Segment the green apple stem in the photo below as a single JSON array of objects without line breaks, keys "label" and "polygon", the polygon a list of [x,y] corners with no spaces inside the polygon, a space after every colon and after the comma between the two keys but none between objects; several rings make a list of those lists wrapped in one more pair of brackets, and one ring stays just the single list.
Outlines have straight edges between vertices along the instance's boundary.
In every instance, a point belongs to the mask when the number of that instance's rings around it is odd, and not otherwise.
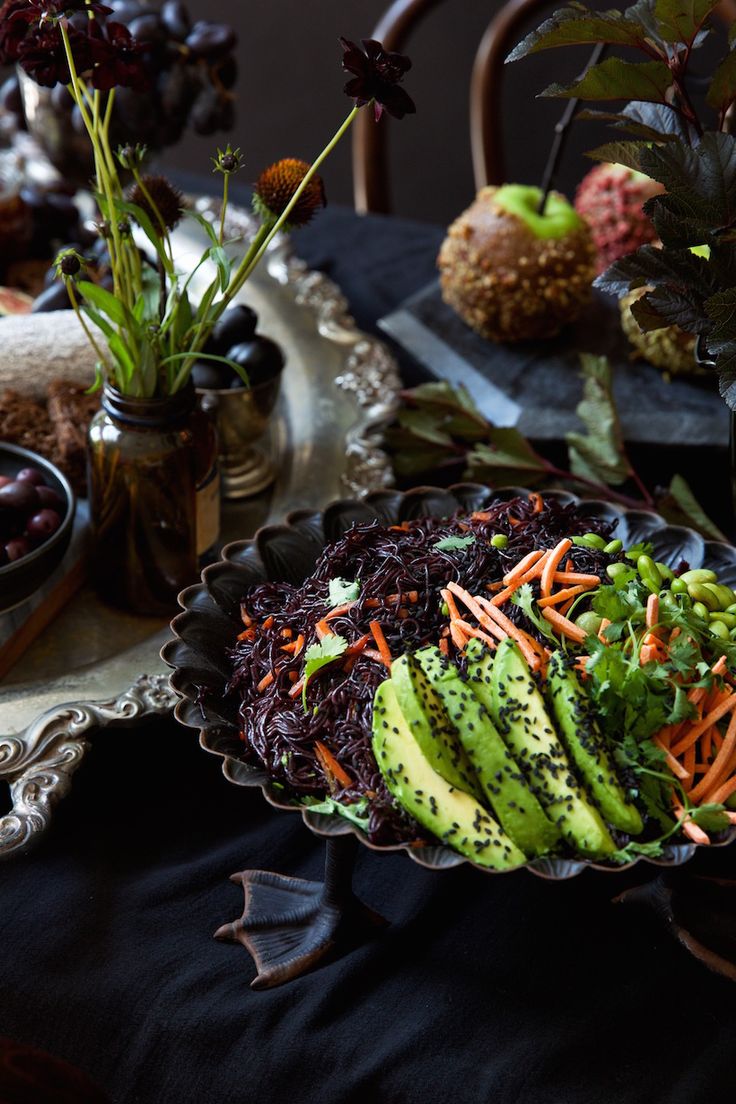
[{"label": "green apple stem", "polygon": [[[566,144],[574,117],[576,113],[580,102],[578,98],[574,98],[569,101],[561,118],[555,126],[555,136],[545,168],[541,186],[541,196],[538,208],[538,214],[544,215],[548,197],[555,183],[559,166]],[[601,61],[608,45],[604,43],[598,43],[592,52],[588,62],[580,77],[584,76],[590,69]]]}]

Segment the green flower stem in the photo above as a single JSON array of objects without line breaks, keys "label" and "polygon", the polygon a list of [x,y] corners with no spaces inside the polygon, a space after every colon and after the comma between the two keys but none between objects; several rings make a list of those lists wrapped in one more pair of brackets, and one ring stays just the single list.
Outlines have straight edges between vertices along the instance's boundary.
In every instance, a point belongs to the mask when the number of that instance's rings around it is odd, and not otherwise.
[{"label": "green flower stem", "polygon": [[158,222],[161,235],[161,242],[164,252],[166,253],[172,269],[174,265],[169,233],[165,222],[157,206],[143,180],[137,166],[133,166],[132,171],[137,185],[148,203]]},{"label": "green flower stem", "polygon": [[223,246],[224,239],[226,216],[229,198],[229,173],[223,173],[223,196],[221,210],[219,237],[219,243]]},{"label": "green flower stem", "polygon": [[74,281],[70,278],[66,278],[65,283],[72,307],[88,340],[92,346],[98,357],[101,365],[105,368],[106,372],[113,374],[107,359],[87,323],[82,310],[74,287]]}]

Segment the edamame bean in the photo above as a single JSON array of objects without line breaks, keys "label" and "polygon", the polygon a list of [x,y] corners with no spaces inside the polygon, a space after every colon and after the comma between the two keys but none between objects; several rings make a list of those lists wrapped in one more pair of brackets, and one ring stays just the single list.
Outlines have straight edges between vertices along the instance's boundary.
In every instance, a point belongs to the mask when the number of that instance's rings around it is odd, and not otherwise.
[{"label": "edamame bean", "polygon": [[642,581],[652,593],[658,593],[662,585],[662,578],[651,556],[642,555],[637,558],[637,569]]},{"label": "edamame bean", "polygon": [[736,615],[731,614],[721,611],[717,611],[710,614],[710,622],[711,624],[718,621],[726,625],[730,629],[736,628]]},{"label": "edamame bean", "polygon": [[622,563],[615,563],[607,566],[606,572],[610,579],[614,580],[625,572],[629,572],[633,569]]},{"label": "edamame bean", "polygon": [[622,551],[623,547],[623,542],[619,539],[615,539],[604,545],[603,551],[604,553],[613,555]]},{"label": "edamame bean", "polygon": [[692,569],[683,573],[680,577],[687,585],[694,583],[713,583],[717,582],[717,576],[715,572],[707,569]]},{"label": "edamame bean", "polygon": [[673,594],[682,594],[687,593],[687,584],[680,578],[673,578],[670,589]]},{"label": "edamame bean", "polygon": [[692,607],[692,611],[703,620],[708,620],[710,612],[705,604],[695,601]]},{"label": "edamame bean", "polygon": [[599,615],[592,611],[585,611],[578,616],[575,622],[578,626],[591,635],[597,635],[601,625],[602,619]]},{"label": "edamame bean", "polygon": [[719,597],[715,594],[702,583],[688,583],[688,593],[694,602],[704,604],[710,612],[719,608],[721,604]]},{"label": "edamame bean", "polygon": [[719,604],[719,608],[725,610],[734,600],[731,589],[721,584],[706,583],[702,584],[706,589],[711,591],[716,597]]},{"label": "edamame bean", "polygon": [[494,548],[499,549],[503,549],[507,547],[508,543],[508,537],[503,534],[495,534],[491,539],[491,544]]},{"label": "edamame bean", "polygon": [[593,533],[588,533],[583,535],[573,537],[572,542],[575,546],[593,548],[600,550],[605,549],[606,541],[600,535]]},{"label": "edamame bean", "polygon": [[668,565],[659,561],[655,561],[656,566],[663,578],[671,582],[674,580],[674,573]]},{"label": "edamame bean", "polygon": [[722,639],[730,639],[730,635],[729,630],[726,625],[719,621],[714,621],[709,626],[711,634]]},{"label": "edamame bean", "polygon": [[730,613],[736,613],[736,602],[733,603],[733,604],[727,607],[725,612]]}]

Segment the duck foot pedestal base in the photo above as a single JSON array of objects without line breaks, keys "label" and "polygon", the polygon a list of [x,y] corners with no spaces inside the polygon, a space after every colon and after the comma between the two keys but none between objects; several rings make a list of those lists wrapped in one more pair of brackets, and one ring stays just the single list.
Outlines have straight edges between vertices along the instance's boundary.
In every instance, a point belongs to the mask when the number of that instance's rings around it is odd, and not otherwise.
[{"label": "duck foot pedestal base", "polygon": [[327,840],[324,882],[313,882],[265,871],[249,870],[232,875],[231,881],[244,887],[245,905],[242,918],[220,927],[215,934],[216,939],[241,944],[252,955],[258,973],[251,985],[253,989],[267,989],[283,984],[305,973],[330,952],[349,949],[386,922],[356,898],[352,890],[352,876],[358,840],[352,835]]}]

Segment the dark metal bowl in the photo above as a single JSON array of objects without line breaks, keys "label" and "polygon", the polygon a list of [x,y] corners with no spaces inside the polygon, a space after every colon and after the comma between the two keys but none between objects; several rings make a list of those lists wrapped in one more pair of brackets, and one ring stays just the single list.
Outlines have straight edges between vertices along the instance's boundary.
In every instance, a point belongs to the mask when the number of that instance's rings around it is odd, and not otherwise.
[{"label": "dark metal bowl", "polygon": [[[444,489],[424,486],[407,492],[378,491],[361,500],[341,500],[330,505],[323,513],[306,510],[291,513],[284,524],[263,527],[252,540],[233,542],[223,549],[221,560],[204,570],[201,583],[184,590],[178,600],[184,611],[172,621],[174,638],[161,649],[164,661],[174,669],[169,682],[181,698],[174,713],[183,724],[199,730],[201,747],[223,759],[223,771],[227,779],[240,786],[260,787],[266,800],[274,807],[299,814],[312,832],[323,837],[355,835],[374,852],[404,850],[413,861],[433,869],[446,869],[471,861],[444,846],[376,846],[361,831],[340,817],[311,813],[308,808],[286,802],[271,786],[264,770],[243,761],[236,704],[224,694],[229,675],[227,653],[241,629],[240,600],[248,588],[268,580],[300,583],[311,572],[325,545],[339,538],[353,523],[378,519],[387,525],[426,515],[446,516],[461,508],[471,511],[485,508],[492,501],[529,493],[523,488],[507,488],[497,491],[469,482]],[[718,572],[719,579],[732,587],[736,585],[736,548],[720,542],[707,541],[689,528],[670,525],[654,513],[624,509],[601,501],[583,501],[564,491],[547,491],[544,497],[557,499],[564,504],[575,503],[584,514],[616,522],[616,535],[629,545],[645,540],[652,541],[656,559],[675,567],[684,559],[693,567],[707,566]],[[573,877],[589,867],[611,872],[629,868],[641,859],[622,866],[555,857],[531,860],[525,868],[540,876],[557,880]],[[644,860],[661,867],[679,866],[691,858],[697,846],[689,841],[669,844],[660,858]],[[736,836],[736,827],[714,839],[713,847],[731,842]],[[485,873],[498,873],[483,867],[477,867]]]},{"label": "dark metal bowl", "polygon": [[76,508],[76,497],[67,479],[57,467],[36,453],[18,446],[4,443],[0,445],[0,475],[13,475],[22,467],[36,467],[45,473],[47,485],[59,491],[66,504],[66,512],[59,529],[51,536],[26,556],[0,568],[0,612],[13,608],[32,595],[54,571],[65,555],[71,538]]}]

